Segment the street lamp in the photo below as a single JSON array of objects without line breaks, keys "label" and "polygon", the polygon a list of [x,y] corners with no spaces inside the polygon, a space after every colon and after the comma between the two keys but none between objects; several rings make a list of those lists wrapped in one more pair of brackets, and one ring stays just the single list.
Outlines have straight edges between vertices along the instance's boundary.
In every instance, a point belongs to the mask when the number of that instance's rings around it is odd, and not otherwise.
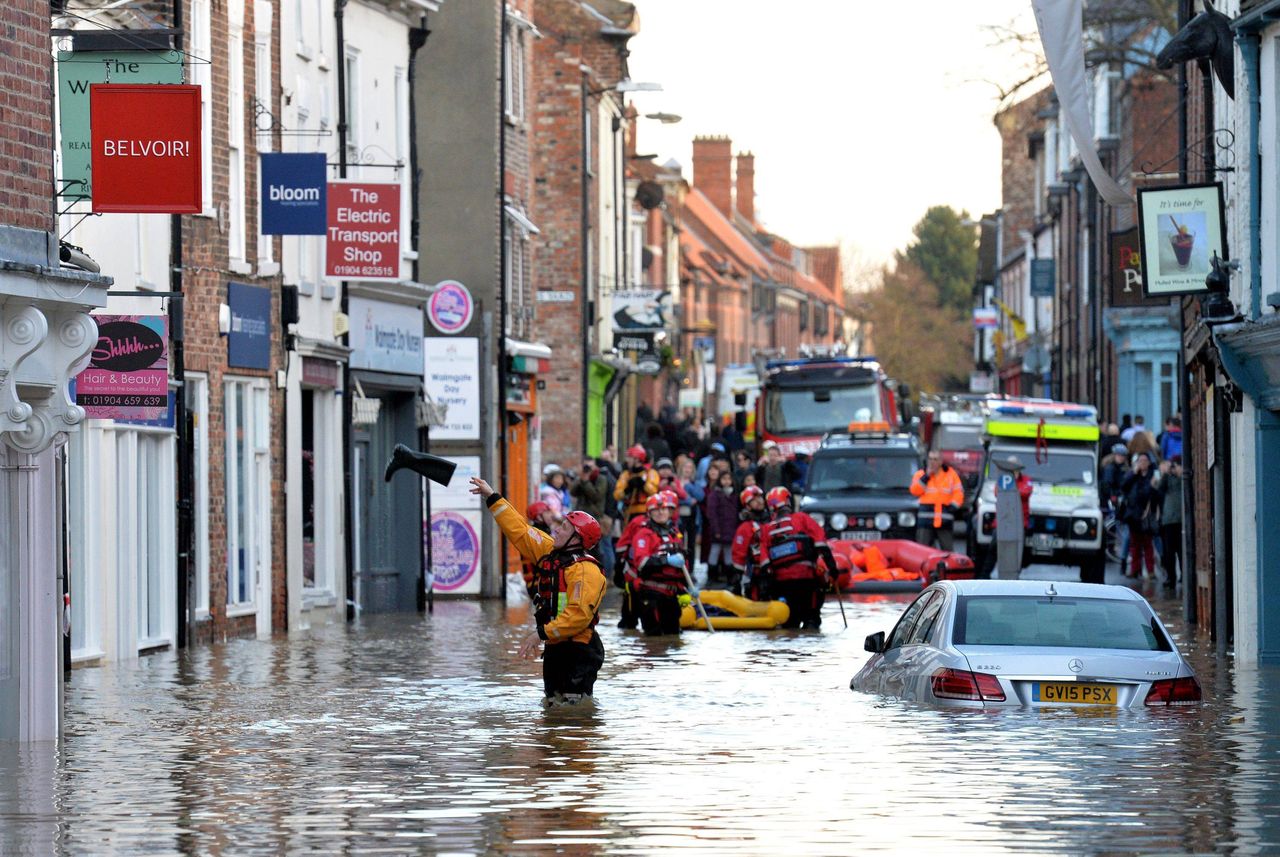
[{"label": "street lamp", "polygon": [[676,114],[661,112],[643,114],[645,118],[655,120],[665,124],[675,124],[682,121],[682,117]]}]

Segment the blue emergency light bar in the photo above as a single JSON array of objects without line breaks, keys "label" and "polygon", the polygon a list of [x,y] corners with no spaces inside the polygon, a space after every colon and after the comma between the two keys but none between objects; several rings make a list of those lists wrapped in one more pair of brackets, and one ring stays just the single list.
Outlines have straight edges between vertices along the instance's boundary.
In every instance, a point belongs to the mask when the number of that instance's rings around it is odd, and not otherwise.
[{"label": "blue emergency light bar", "polygon": [[995,413],[1007,416],[1054,416],[1096,419],[1096,411],[1092,406],[1065,405],[1051,406],[1031,404],[1003,404],[990,409]]}]

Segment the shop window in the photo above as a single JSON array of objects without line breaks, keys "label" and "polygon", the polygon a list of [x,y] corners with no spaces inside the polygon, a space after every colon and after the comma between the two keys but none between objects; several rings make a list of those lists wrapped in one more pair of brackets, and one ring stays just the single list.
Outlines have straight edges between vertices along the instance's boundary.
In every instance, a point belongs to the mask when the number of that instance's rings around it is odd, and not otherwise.
[{"label": "shop window", "polygon": [[197,618],[207,617],[209,610],[210,556],[209,531],[210,496],[209,491],[209,389],[207,375],[187,374],[185,385],[186,404],[192,416],[193,428],[191,439],[194,461],[193,478],[194,510],[193,533],[194,544],[193,555],[195,590],[190,595]]},{"label": "shop window", "polygon": [[270,483],[268,395],[265,379],[228,379],[225,386],[224,423],[226,430],[225,469],[227,601],[229,615],[243,615],[256,609],[258,584],[270,580]]}]

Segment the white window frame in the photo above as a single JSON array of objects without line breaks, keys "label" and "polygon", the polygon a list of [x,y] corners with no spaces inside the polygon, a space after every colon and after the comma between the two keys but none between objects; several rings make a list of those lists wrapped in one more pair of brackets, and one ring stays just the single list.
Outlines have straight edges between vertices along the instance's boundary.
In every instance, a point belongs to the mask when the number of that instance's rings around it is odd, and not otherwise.
[{"label": "white window frame", "polygon": [[304,8],[310,0],[293,0],[293,11],[295,31],[295,54],[305,61],[310,61],[312,57],[311,48],[307,40],[307,25],[310,23]]},{"label": "white window frame", "polygon": [[526,55],[525,37],[523,28],[516,26],[510,26],[503,47],[507,73],[505,77],[505,84],[503,94],[503,107],[505,119],[513,123],[521,123],[525,120],[526,98],[525,59]]},{"label": "white window frame", "polygon": [[[173,434],[167,431],[160,432],[140,430],[119,432],[116,437],[132,464],[127,478],[118,480],[121,491],[129,494],[138,513],[139,525],[136,540],[132,540],[135,551],[131,562],[121,562],[119,568],[135,568],[135,627],[139,652],[173,645],[176,607],[173,568],[175,526],[175,511],[169,495],[157,488],[175,484]],[[157,627],[150,627],[151,607],[158,612]],[[128,501],[123,497],[119,509],[129,508]]]},{"label": "white window frame", "polygon": [[213,121],[211,0],[191,0],[190,43],[187,49],[193,58],[188,66],[191,82],[200,87],[202,125],[201,130],[203,159],[202,168],[202,216],[212,217],[216,215],[213,199],[213,165],[214,149],[212,139]]},{"label": "white window frame", "polygon": [[347,159],[349,164],[358,165],[362,140],[362,125],[360,111],[361,102],[358,96],[359,91],[361,66],[359,49],[347,45],[345,60],[346,113],[347,125]]},{"label": "white window frame", "polygon": [[316,472],[314,484],[315,574],[314,585],[307,586],[304,579],[304,598],[318,600],[336,597],[336,584],[335,571],[340,558],[340,526],[341,496],[327,489],[330,484],[340,484],[340,477],[325,483],[324,474],[334,472],[327,466],[328,462],[336,460],[341,443],[335,440],[335,428],[340,422],[337,418],[337,398],[331,389],[317,388],[312,390],[312,412],[313,450]]},{"label": "white window frame", "polygon": [[408,167],[410,147],[409,132],[409,88],[406,68],[396,66],[393,75],[393,89],[395,120],[395,157],[401,168],[396,171],[401,187],[400,199],[402,227],[400,231],[402,248],[402,258],[410,260],[418,259],[418,254],[413,249],[413,237],[410,233],[411,217],[412,189]]},{"label": "white window frame", "polygon": [[[269,111],[269,115],[275,115],[273,91],[272,37],[273,33],[271,4],[255,0],[255,30],[254,53],[255,98],[259,109]],[[257,261],[260,275],[272,275],[278,271],[274,257],[274,236],[262,234],[262,217],[261,196],[255,193],[257,210]],[[258,126],[258,110],[254,110],[254,128],[255,152],[271,152],[274,147],[270,128],[265,131]]]},{"label": "white window frame", "polygon": [[[254,614],[271,607],[261,603],[258,597],[264,587],[270,592],[271,559],[270,458],[269,392],[266,378],[224,376],[224,398],[225,456],[224,486],[226,533],[227,617],[233,617]],[[236,462],[235,429],[241,420],[234,392],[235,387],[244,387],[250,412],[243,424],[251,435],[245,441],[245,453],[249,460],[245,469],[252,482],[246,495],[248,506],[245,518],[247,533],[240,533],[240,522],[231,505],[239,490],[239,467]],[[239,545],[244,545],[249,552],[244,573],[253,575],[246,582],[247,601],[234,600],[239,582],[233,562]]]},{"label": "white window frame", "polygon": [[209,468],[209,378],[205,373],[185,373],[189,409],[193,419],[192,443],[193,449],[193,554],[195,591],[190,594],[196,619],[203,620],[210,616],[210,531],[209,522],[210,500]]},{"label": "white window frame", "polygon": [[[100,528],[99,514],[93,508],[102,486],[90,483],[88,461],[95,457],[101,447],[102,433],[89,424],[70,435],[67,459],[68,480],[71,484],[68,523],[74,532],[79,532],[84,549],[70,557],[72,613],[72,663],[98,660],[106,654],[103,646],[101,616],[105,610],[101,601],[104,587],[102,581],[104,561],[100,557],[105,547],[99,536]],[[94,466],[93,476],[98,477],[98,467]],[[0,637],[0,650],[5,641]],[[0,571],[0,583],[5,572]]]},{"label": "white window frame", "polygon": [[248,273],[246,237],[246,182],[245,85],[243,0],[228,0],[228,56],[227,69],[228,91],[228,254],[234,273]]}]

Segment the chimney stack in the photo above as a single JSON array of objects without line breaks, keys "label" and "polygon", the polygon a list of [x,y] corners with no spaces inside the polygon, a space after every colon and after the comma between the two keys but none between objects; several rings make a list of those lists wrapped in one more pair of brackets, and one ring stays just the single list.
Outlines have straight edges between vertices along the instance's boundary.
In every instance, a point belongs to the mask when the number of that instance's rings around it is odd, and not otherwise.
[{"label": "chimney stack", "polygon": [[733,187],[732,173],[733,161],[731,139],[723,136],[700,136],[693,139],[693,186],[699,190],[727,217],[731,218],[733,211],[732,191]]},{"label": "chimney stack", "polygon": [[750,223],[755,224],[754,197],[754,156],[752,152],[738,153],[736,161],[736,204],[738,213]]}]

